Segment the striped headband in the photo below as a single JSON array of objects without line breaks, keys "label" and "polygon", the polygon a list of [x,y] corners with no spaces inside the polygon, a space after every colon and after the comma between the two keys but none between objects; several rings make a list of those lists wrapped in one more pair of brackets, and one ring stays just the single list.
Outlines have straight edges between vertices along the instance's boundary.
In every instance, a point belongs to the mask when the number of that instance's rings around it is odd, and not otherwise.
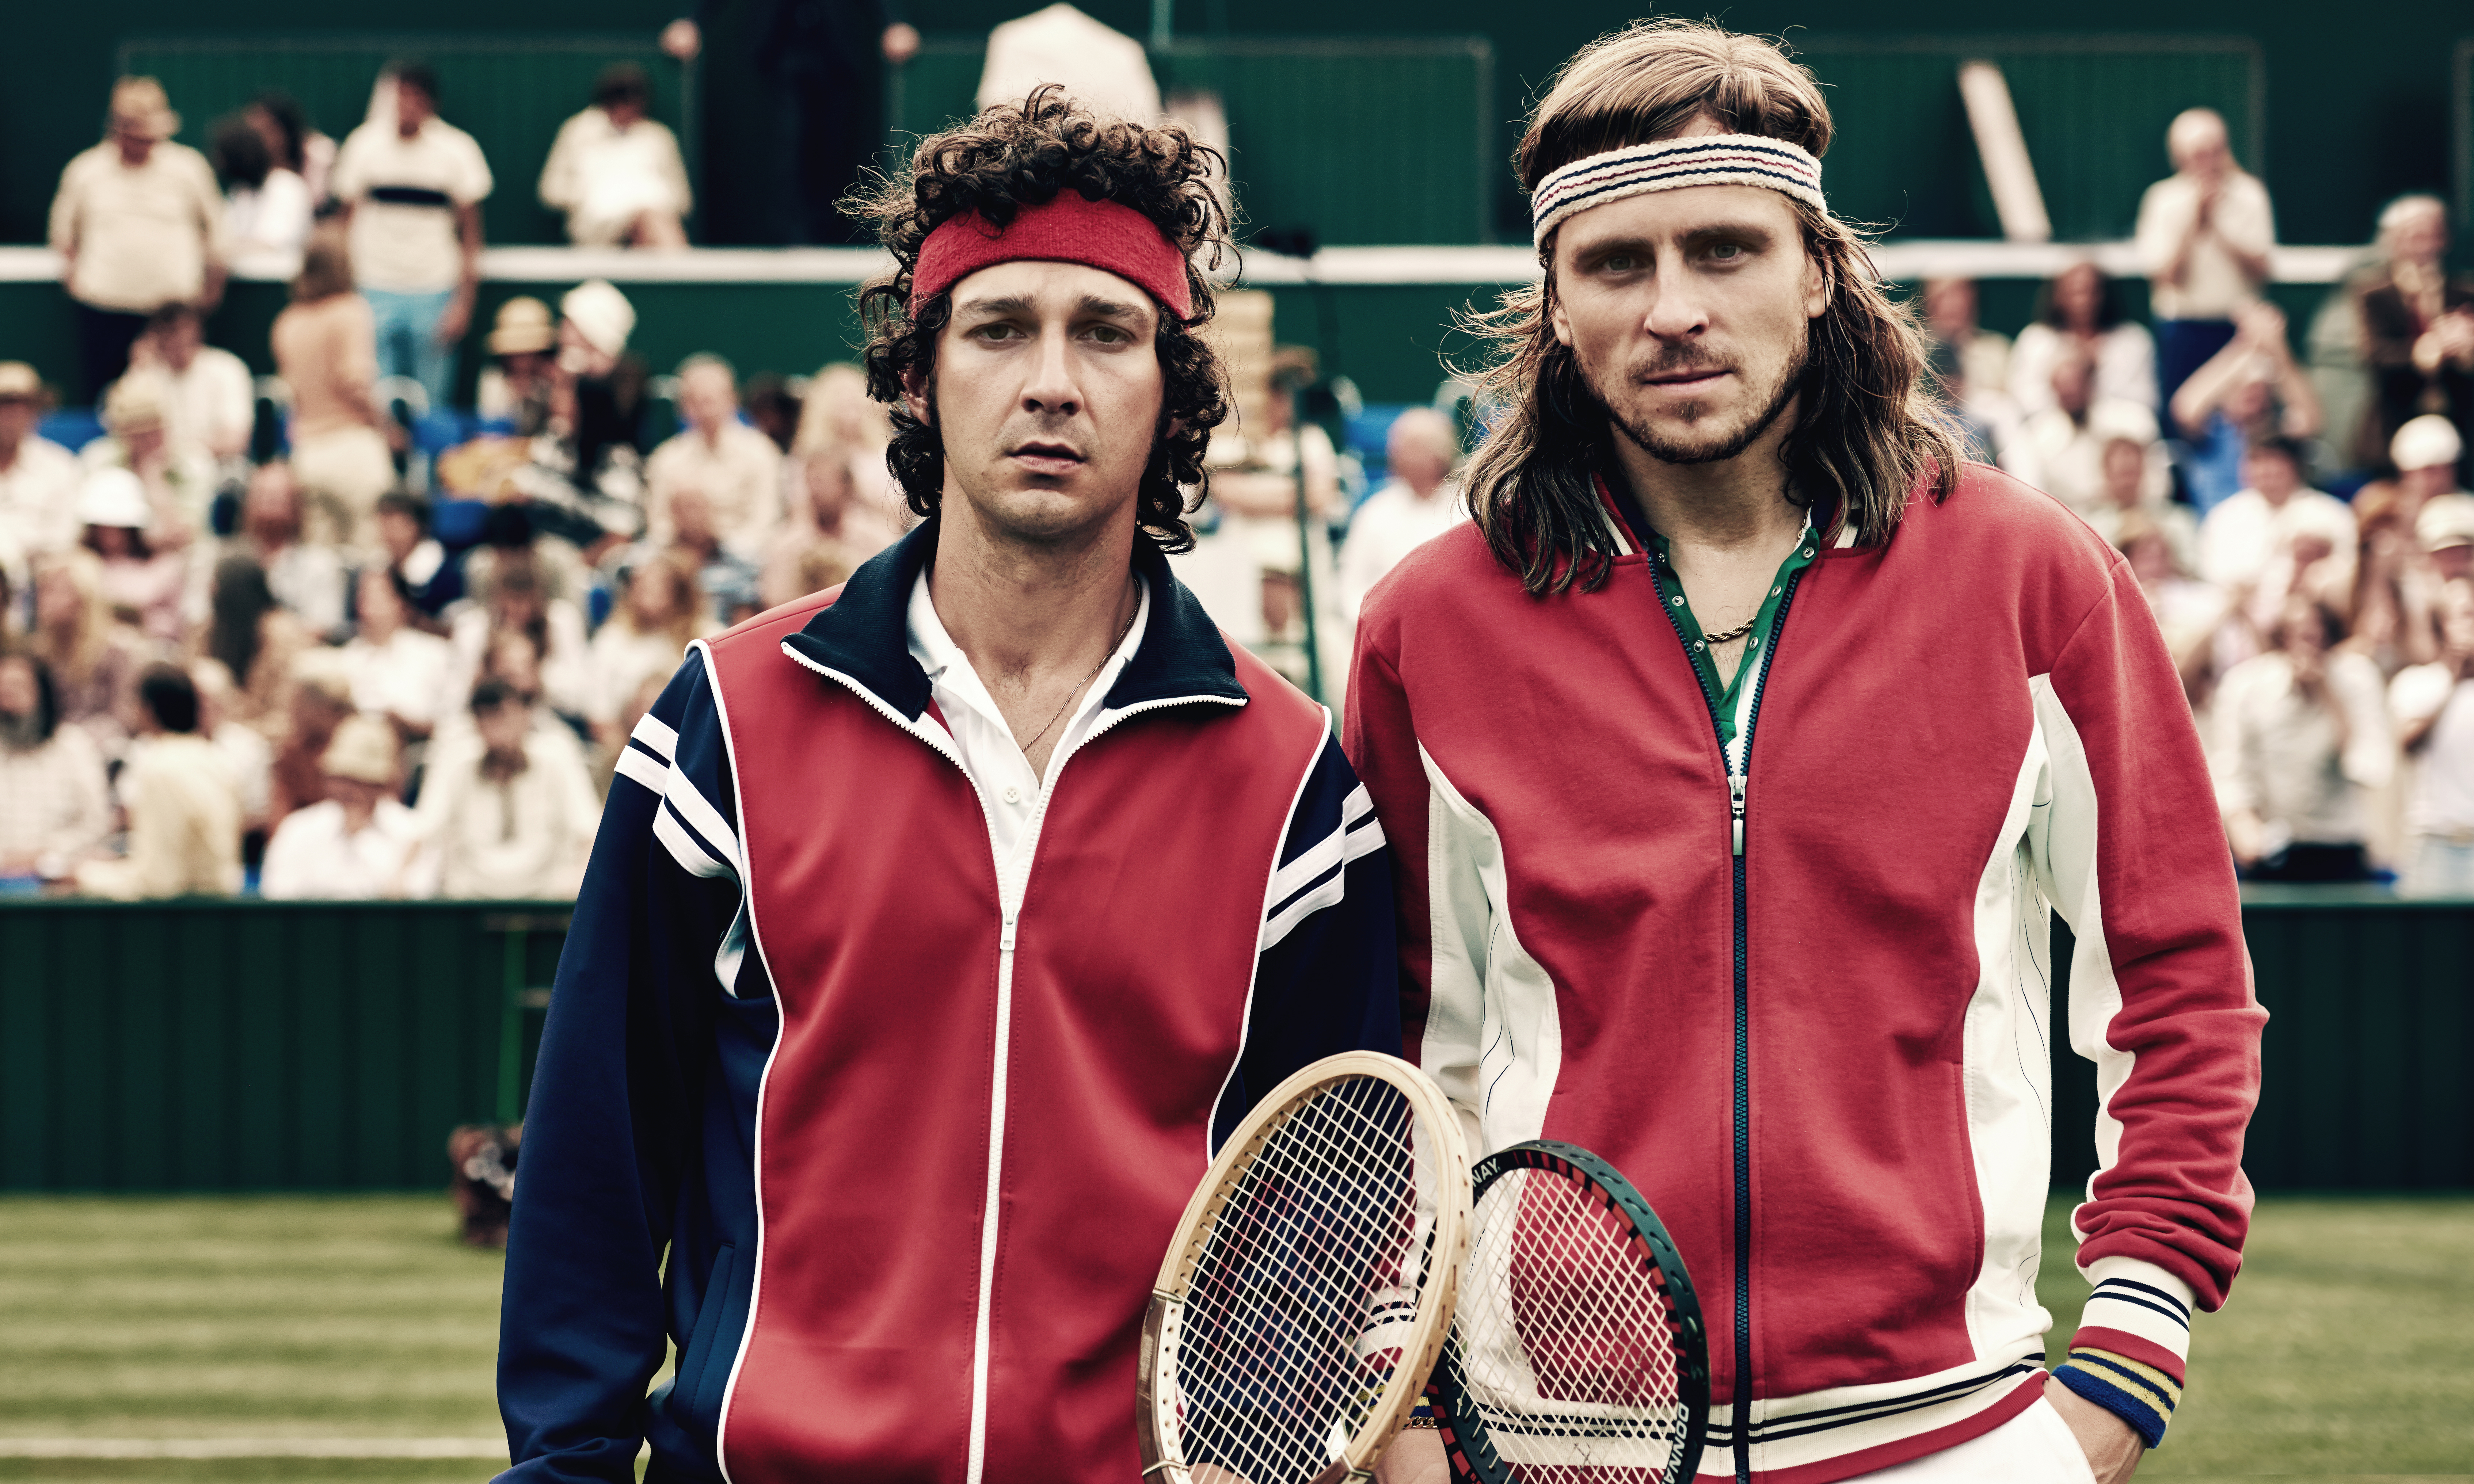
[{"label": "striped headband", "polygon": [[1533,193],[1534,243],[1540,247],[1563,221],[1581,210],[1637,194],[1706,184],[1746,184],[1775,189],[1826,212],[1819,159],[1793,142],[1754,135],[1729,134],[1682,138],[1627,147],[1579,159],[1549,174]]}]

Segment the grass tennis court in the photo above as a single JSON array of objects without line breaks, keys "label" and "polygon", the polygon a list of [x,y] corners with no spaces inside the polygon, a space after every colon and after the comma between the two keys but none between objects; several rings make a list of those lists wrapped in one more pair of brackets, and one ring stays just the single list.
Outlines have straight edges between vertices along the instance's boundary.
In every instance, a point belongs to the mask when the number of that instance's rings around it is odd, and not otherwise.
[{"label": "grass tennis court", "polygon": [[[488,1458],[69,1458],[22,1456],[60,1439],[86,1448],[174,1446],[407,1448],[498,1436],[491,1392],[499,1261],[457,1245],[444,1196],[232,1199],[6,1198],[0,1210],[0,1481],[162,1484],[166,1481],[472,1481],[494,1472]],[[2228,1311],[2201,1321],[2194,1381],[2167,1446],[2142,1468],[2141,1478],[2474,1479],[2474,1200],[2276,1200],[2263,1201],[2246,1269]],[[2067,1330],[2082,1294],[2054,1207],[2043,1293]]]}]

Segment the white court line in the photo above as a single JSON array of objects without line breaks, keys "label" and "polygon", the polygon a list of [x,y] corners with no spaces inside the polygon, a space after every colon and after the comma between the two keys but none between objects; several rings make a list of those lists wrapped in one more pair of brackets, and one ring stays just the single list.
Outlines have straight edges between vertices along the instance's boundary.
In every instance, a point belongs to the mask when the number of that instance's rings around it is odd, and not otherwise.
[{"label": "white court line", "polygon": [[503,1438],[226,1438],[193,1439],[0,1437],[0,1457],[37,1459],[191,1459],[304,1458],[323,1459],[489,1459],[504,1464],[509,1454]]}]

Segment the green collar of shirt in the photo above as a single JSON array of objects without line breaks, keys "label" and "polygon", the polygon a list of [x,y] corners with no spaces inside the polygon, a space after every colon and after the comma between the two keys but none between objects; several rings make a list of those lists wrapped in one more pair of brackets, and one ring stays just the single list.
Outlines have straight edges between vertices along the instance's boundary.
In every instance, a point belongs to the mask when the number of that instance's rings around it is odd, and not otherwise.
[{"label": "green collar of shirt", "polygon": [[1734,752],[1736,739],[1750,719],[1749,706],[1758,688],[1746,680],[1758,673],[1774,639],[1779,610],[1792,580],[1816,559],[1820,540],[1808,520],[1800,539],[1779,567],[1758,613],[1742,658],[1732,679],[1722,681],[1702,629],[1672,568],[1668,541],[1661,534],[1650,533],[1654,547],[1650,564],[1660,596],[1681,634],[1714,716],[1722,745],[1728,750],[1731,772],[1741,766]]}]

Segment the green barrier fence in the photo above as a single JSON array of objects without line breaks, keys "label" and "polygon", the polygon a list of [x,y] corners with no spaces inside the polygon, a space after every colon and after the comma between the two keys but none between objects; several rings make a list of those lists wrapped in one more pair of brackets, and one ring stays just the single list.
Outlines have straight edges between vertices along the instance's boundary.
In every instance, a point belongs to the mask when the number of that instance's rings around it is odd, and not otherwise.
[{"label": "green barrier fence", "polygon": [[449,1178],[444,1144],[452,1126],[518,1116],[569,909],[565,903],[286,903],[192,900],[138,905],[32,899],[0,903],[0,1189],[136,1191],[436,1188]]},{"label": "green barrier fence", "polygon": [[[448,1178],[443,1142],[453,1125],[519,1116],[567,919],[565,904],[180,902],[132,906],[64,900],[0,901],[0,1189],[147,1191],[437,1187]],[[2260,998],[2269,1011],[2262,1103],[2249,1134],[2244,1165],[2261,1190],[2474,1190],[2474,901],[2402,901],[2376,892],[2252,890],[2244,910]],[[2053,1186],[2081,1188],[2093,1164],[2094,1075],[2055,1034]],[[2056,927],[2051,1025],[2066,1026],[2070,935]]]}]

